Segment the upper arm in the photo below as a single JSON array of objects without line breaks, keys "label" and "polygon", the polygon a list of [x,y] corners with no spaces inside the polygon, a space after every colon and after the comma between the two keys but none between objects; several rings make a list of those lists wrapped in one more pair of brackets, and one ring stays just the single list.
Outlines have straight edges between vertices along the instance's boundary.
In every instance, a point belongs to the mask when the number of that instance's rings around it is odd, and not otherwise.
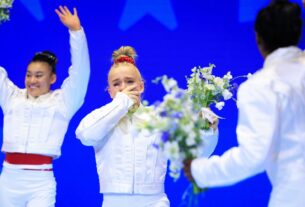
[{"label": "upper arm", "polygon": [[14,92],[17,88],[9,79],[6,72],[4,68],[0,67],[0,105],[3,109],[5,112],[5,107],[7,106],[8,102],[9,99]]},{"label": "upper arm", "polygon": [[256,165],[263,165],[269,152],[271,144],[276,137],[279,130],[278,127],[279,114],[278,101],[277,95],[270,89],[270,85],[266,86],[266,88],[263,86],[256,86],[259,88],[241,88],[238,95],[239,107],[239,113],[237,131],[237,136],[240,147],[243,149],[243,154],[245,160],[248,160],[244,163],[252,163]]},{"label": "upper arm", "polygon": [[89,80],[90,72],[90,66],[88,49],[86,37],[84,31],[80,30],[81,31],[70,31],[70,36],[71,58],[72,65],[69,69],[69,77],[65,79],[63,83],[61,88],[63,93],[63,98],[67,109],[70,113],[68,114],[72,115],[80,108],[84,101],[87,90]]}]

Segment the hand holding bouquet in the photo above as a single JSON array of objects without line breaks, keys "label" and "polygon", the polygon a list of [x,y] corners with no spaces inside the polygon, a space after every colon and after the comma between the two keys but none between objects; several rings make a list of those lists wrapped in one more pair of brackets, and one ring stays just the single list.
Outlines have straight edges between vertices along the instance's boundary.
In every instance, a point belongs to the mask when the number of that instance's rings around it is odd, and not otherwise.
[{"label": "hand holding bouquet", "polygon": [[[193,68],[192,73],[187,80],[188,87],[186,90],[179,87],[176,80],[165,76],[157,78],[155,82],[161,82],[166,92],[166,94],[161,102],[157,102],[151,107],[142,112],[147,113],[149,118],[138,126],[139,129],[151,133],[155,133],[161,135],[154,145],[161,150],[170,162],[169,167],[169,175],[176,181],[179,177],[185,161],[190,161],[195,158],[200,157],[204,152],[207,138],[214,134],[216,130],[218,122],[218,116],[210,110],[210,106],[214,104],[220,111],[224,105],[224,101],[233,97],[231,91],[233,87],[231,83],[232,77],[229,71],[223,78],[212,75],[213,64],[205,68]],[[192,184],[186,194],[188,199],[184,205],[191,206],[198,206],[198,194],[203,190],[198,187],[195,182],[191,180]]]}]

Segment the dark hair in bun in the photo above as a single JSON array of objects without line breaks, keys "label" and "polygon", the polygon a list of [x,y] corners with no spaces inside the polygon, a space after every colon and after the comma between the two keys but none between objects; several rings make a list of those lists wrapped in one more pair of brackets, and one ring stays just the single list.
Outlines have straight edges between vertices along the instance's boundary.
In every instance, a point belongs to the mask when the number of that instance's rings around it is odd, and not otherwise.
[{"label": "dark hair in bun", "polygon": [[56,65],[58,61],[58,60],[54,53],[53,53],[49,51],[44,51],[42,52],[37,52],[32,59],[31,62],[44,62],[51,66],[52,70],[52,73],[56,74]]}]

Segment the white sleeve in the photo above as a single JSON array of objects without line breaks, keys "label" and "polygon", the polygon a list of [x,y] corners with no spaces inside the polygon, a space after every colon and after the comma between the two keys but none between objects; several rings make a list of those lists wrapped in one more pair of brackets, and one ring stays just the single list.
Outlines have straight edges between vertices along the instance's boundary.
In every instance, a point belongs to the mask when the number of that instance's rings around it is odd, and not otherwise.
[{"label": "white sleeve", "polygon": [[8,102],[13,93],[17,90],[18,90],[17,86],[14,85],[9,79],[7,75],[7,73],[4,68],[0,67],[0,104],[5,114],[6,109],[6,105],[7,107],[9,103]]},{"label": "white sleeve", "polygon": [[76,31],[69,31],[70,35],[70,45],[71,59],[72,65],[69,69],[69,77],[65,79],[61,87],[63,95],[64,103],[68,112],[68,116],[72,117],[76,111],[80,108],[84,101],[88,85],[90,73],[90,65],[88,49],[86,37],[83,29]]},{"label": "white sleeve", "polygon": [[191,165],[191,172],[197,184],[201,187],[208,187],[230,185],[263,171],[265,168],[266,160],[273,140],[277,135],[278,130],[277,121],[278,119],[277,114],[277,100],[276,95],[272,94],[269,90],[261,86],[245,84],[240,87],[238,94],[239,120],[237,130],[237,135],[239,146],[231,148],[221,156],[213,156],[208,159],[204,158],[195,159]]},{"label": "white sleeve", "polygon": [[84,145],[90,146],[94,146],[101,142],[105,137],[117,124],[121,118],[127,114],[128,110],[133,104],[133,102],[126,94],[119,92],[113,100],[112,102],[100,108],[95,110],[86,116],[80,123],[76,130],[76,137],[81,140]]}]

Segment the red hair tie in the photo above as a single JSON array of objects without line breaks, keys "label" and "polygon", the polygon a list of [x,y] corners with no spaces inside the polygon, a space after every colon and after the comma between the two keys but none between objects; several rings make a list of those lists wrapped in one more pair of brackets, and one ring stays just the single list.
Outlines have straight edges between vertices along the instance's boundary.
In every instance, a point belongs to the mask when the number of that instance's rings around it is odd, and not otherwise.
[{"label": "red hair tie", "polygon": [[127,62],[132,64],[135,65],[135,62],[133,58],[128,56],[123,56],[119,58],[114,61],[115,65],[116,64],[124,62]]}]

